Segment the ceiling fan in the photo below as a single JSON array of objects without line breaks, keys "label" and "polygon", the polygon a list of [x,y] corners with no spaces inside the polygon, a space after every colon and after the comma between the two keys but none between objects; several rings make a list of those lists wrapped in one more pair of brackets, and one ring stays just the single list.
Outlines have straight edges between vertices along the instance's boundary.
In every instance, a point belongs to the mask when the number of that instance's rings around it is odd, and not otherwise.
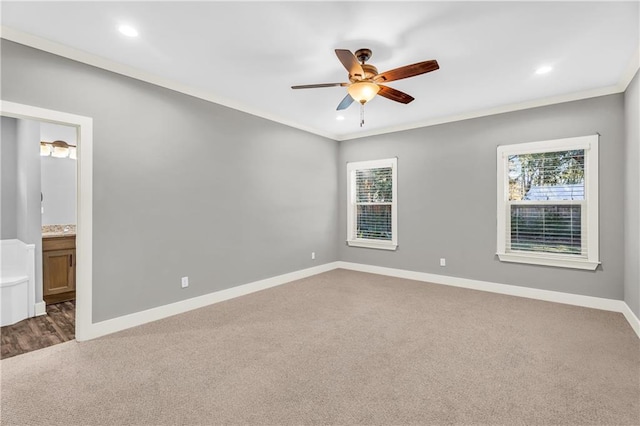
[{"label": "ceiling fan", "polygon": [[360,127],[364,124],[363,108],[365,103],[374,98],[377,94],[391,100],[405,104],[409,103],[414,100],[412,96],[393,88],[380,84],[415,76],[437,70],[439,66],[436,60],[429,60],[393,69],[379,74],[376,67],[366,63],[373,53],[370,49],[364,48],[357,50],[354,55],[351,51],[344,49],[335,49],[336,55],[348,72],[349,83],[329,83],[292,86],[292,89],[300,89],[334,87],[347,87],[347,94],[339,104],[336,110],[343,110],[349,107],[354,101],[358,101],[362,106]]}]

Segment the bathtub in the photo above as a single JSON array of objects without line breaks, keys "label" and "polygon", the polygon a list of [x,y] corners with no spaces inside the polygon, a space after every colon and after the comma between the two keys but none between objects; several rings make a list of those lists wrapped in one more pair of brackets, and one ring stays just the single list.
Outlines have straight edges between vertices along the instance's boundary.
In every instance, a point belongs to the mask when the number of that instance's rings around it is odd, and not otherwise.
[{"label": "bathtub", "polygon": [[14,324],[26,318],[35,316],[35,245],[25,243],[16,239],[0,240],[0,325],[4,326]]}]

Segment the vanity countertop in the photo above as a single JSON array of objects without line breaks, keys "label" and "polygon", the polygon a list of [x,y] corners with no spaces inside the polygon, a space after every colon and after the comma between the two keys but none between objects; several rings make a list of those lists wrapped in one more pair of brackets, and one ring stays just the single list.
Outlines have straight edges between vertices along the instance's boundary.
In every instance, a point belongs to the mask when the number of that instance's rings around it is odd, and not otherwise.
[{"label": "vanity countertop", "polygon": [[74,236],[76,235],[76,225],[67,225],[42,225],[42,238],[56,238]]}]

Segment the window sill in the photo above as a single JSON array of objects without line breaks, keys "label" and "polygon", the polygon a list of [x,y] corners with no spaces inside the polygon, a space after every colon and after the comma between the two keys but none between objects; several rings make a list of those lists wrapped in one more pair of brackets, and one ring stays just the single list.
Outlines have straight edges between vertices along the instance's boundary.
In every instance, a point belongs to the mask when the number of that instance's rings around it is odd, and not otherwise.
[{"label": "window sill", "polygon": [[585,259],[579,259],[564,257],[556,257],[540,256],[528,254],[512,253],[497,253],[500,261],[507,262],[521,263],[539,265],[559,267],[588,270],[595,270],[601,262],[596,262]]},{"label": "window sill", "polygon": [[387,242],[368,240],[347,240],[347,246],[369,248],[387,250],[391,250],[393,251],[397,249],[397,244],[391,242]]}]

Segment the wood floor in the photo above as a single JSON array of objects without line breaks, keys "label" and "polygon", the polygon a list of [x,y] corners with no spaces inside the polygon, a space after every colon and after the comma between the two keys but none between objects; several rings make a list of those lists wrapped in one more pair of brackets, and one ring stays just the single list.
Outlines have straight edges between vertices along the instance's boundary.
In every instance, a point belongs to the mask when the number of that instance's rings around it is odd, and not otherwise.
[{"label": "wood floor", "polygon": [[75,338],[75,300],[47,305],[47,315],[30,318],[9,326],[1,327],[0,332],[1,348],[0,359],[4,359],[71,340]]}]

